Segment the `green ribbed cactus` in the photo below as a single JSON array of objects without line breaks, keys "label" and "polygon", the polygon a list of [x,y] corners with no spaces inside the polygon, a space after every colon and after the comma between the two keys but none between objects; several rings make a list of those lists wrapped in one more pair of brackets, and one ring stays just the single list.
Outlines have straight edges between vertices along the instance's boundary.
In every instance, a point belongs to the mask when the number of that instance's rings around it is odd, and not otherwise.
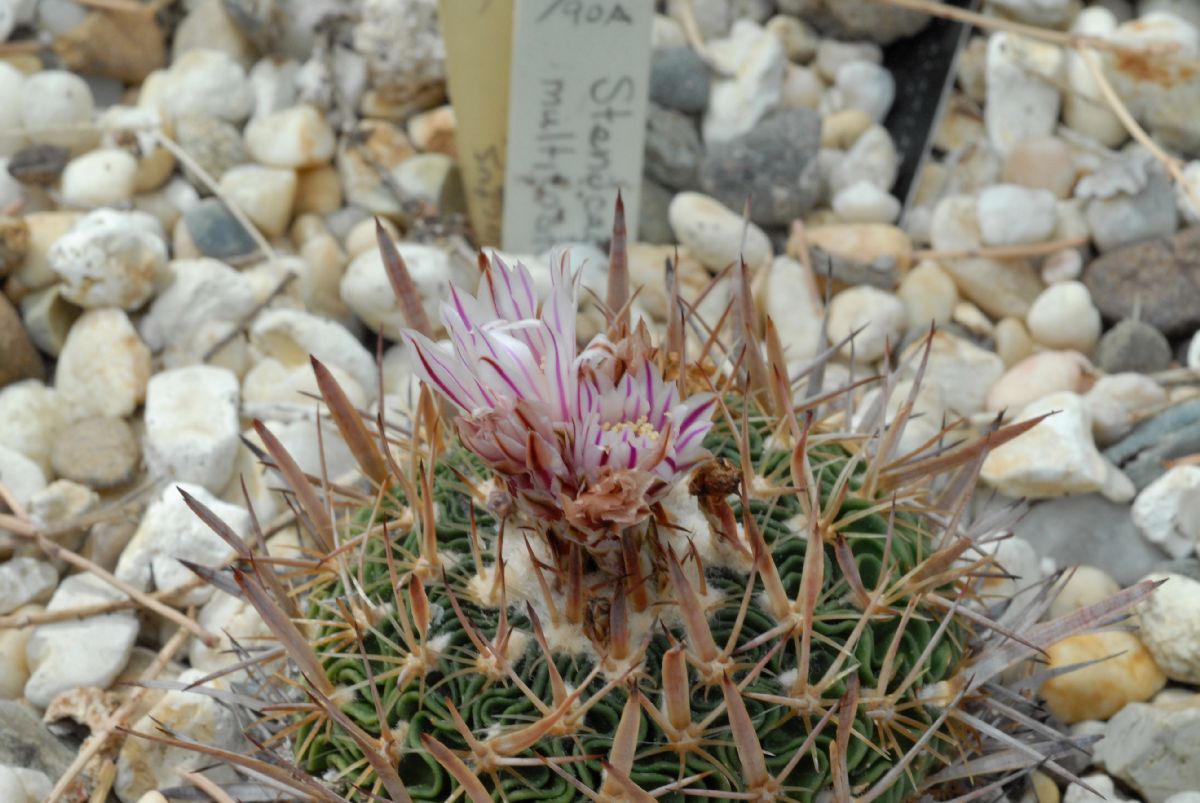
[{"label": "green ribbed cactus", "polygon": [[[405,421],[372,420],[355,409],[322,364],[312,361],[328,412],[362,468],[363,481],[348,487],[305,475],[267,428],[256,422],[265,461],[288,485],[299,529],[321,554],[283,564],[261,557],[193,498],[187,503],[239,552],[230,576],[195,570],[253,605],[275,633],[290,662],[276,670],[277,650],[245,664],[271,666],[276,680],[254,690],[272,705],[255,707],[261,756],[205,751],[316,801],[405,801],[904,800],[1000,788],[1037,768],[1076,781],[1056,760],[1077,747],[1051,727],[1033,700],[1039,650],[1122,613],[1151,590],[1145,583],[1059,621],[1043,621],[1055,588],[1034,586],[1014,602],[987,598],[988,583],[1005,575],[987,548],[1012,522],[1005,514],[971,521],[966,511],[986,452],[1037,424],[1033,420],[962,438],[953,426],[915,448],[904,436],[929,353],[917,350],[896,370],[822,395],[820,377],[836,343],[793,380],[771,320],[759,326],[744,264],[727,314],[714,328],[687,313],[667,265],[671,317],[661,339],[630,323],[620,216],[610,259],[607,332],[580,349],[574,328],[578,280],[564,255],[551,261],[551,297],[538,299],[529,270],[481,257],[481,288],[475,297],[454,289],[441,317],[449,342],[438,343],[400,258],[384,235],[380,245],[401,307],[417,330],[405,334],[423,391]],[[893,399],[900,375],[913,380],[906,398]],[[1025,677],[1017,691],[1000,682]]]},{"label": "green ribbed cactus", "polygon": [[[534,578],[555,598],[570,590],[571,578],[521,558],[528,535],[508,522],[502,546],[497,519],[484,507],[490,475],[460,447],[450,449],[433,472],[436,541],[446,572],[420,577],[423,531],[409,515],[389,524],[390,549],[382,537],[368,540],[359,572],[316,588],[309,599],[310,616],[321,623],[317,645],[330,680],[355,694],[342,708],[365,733],[381,736],[381,710],[393,738],[401,777],[414,800],[446,801],[460,784],[439,751],[458,757],[493,756],[493,766],[473,770],[493,799],[570,801],[595,791],[604,799],[679,799],[704,789],[716,798],[812,800],[843,773],[855,795],[877,786],[877,800],[904,801],[942,754],[952,759],[956,751],[944,726],[906,765],[901,760],[933,725],[937,712],[918,695],[962,668],[967,626],[929,598],[955,599],[958,572],[943,564],[922,514],[862,488],[867,467],[851,443],[814,438],[807,454],[819,503],[811,518],[790,480],[791,451],[768,448],[769,422],[758,416],[749,422],[749,460],[755,475],[747,520],[737,488],[728,503],[677,488],[639,535],[646,565],[638,588],[625,577],[584,576],[575,621],[562,609],[551,622],[546,601],[524,599]],[[359,745],[342,729],[315,714],[297,736],[298,754],[308,772],[335,774],[350,785],[374,789],[374,774]],[[708,434],[705,446],[729,468],[741,463],[736,432],[720,425]],[[712,530],[725,514],[756,536],[721,549]],[[404,503],[361,516],[360,531],[387,521]],[[363,631],[361,649],[346,612],[358,607],[373,624]],[[784,608],[772,607],[761,573],[769,564]],[[755,541],[766,551],[756,573],[751,553]],[[494,569],[509,554],[504,585]],[[815,546],[820,560],[805,559]]]}]

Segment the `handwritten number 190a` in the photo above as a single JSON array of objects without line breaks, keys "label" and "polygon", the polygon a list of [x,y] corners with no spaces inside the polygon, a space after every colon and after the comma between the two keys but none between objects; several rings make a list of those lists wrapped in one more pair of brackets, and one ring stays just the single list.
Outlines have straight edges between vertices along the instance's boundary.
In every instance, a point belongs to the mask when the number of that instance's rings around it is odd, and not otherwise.
[{"label": "handwritten number 190a", "polygon": [[607,25],[618,24],[633,25],[633,18],[620,2],[613,4],[591,0],[550,0],[549,4],[543,12],[537,17],[536,22],[541,23],[554,18],[565,18],[575,25]]}]

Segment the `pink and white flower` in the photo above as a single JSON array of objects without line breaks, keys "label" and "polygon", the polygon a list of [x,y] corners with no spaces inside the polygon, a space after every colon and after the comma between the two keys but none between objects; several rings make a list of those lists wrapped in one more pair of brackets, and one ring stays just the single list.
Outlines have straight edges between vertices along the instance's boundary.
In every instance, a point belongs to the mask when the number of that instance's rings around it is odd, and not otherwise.
[{"label": "pink and white flower", "polygon": [[682,400],[675,382],[664,380],[657,365],[634,348],[632,360],[617,356],[619,348],[600,335],[579,352],[575,329],[579,282],[562,253],[553,259],[550,296],[539,306],[533,280],[524,264],[511,268],[496,256],[483,275],[479,293],[473,297],[452,286],[450,301],[442,305],[441,317],[452,346],[448,351],[415,331],[405,331],[419,376],[458,410],[455,422],[463,443],[503,479],[511,496],[531,514],[552,521],[566,520],[590,538],[637,523],[676,480],[708,456],[701,443],[710,428],[715,397],[701,393]]}]

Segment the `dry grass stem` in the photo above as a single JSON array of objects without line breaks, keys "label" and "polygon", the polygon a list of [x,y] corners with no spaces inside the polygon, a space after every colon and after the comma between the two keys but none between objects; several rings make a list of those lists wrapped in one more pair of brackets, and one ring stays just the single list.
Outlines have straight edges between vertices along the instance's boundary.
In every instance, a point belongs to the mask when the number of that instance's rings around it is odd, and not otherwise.
[{"label": "dry grass stem", "polygon": [[142,3],[137,0],[76,0],[80,5],[97,10],[125,14],[134,14],[144,16],[153,16],[159,9],[158,2]]},{"label": "dry grass stem", "polygon": [[[136,600],[126,599],[81,606],[53,611],[41,611],[21,614],[15,613],[0,617],[0,629],[18,629],[30,626],[77,619],[137,608],[139,604]],[[199,578],[195,578],[187,583],[167,593],[160,591],[153,592],[150,597],[160,600],[204,586],[206,582]]]},{"label": "dry grass stem", "polygon": [[238,205],[221,190],[216,179],[183,148],[160,129],[154,131],[156,141],[197,176],[201,183],[219,199],[223,202],[232,215],[246,230],[254,240],[266,258],[273,261],[277,259],[278,255],[274,248],[258,228]]},{"label": "dry grass stem", "polygon": [[1142,57],[1151,56],[1169,59],[1178,65],[1193,68],[1200,68],[1200,60],[1181,56],[1175,47],[1169,45],[1163,48],[1140,48],[1124,45],[1101,38],[1070,33],[1040,26],[1017,22],[948,5],[930,0],[874,0],[878,3],[909,10],[978,27],[987,30],[995,30],[1013,33],[1064,47],[1076,48],[1087,47],[1099,50]]},{"label": "dry grass stem", "polygon": [[1090,237],[1085,235],[1077,237],[1026,245],[986,247],[963,249],[927,249],[914,251],[913,259],[952,259],[969,258],[1014,259],[1044,256],[1062,250],[1086,246],[1090,241]]},{"label": "dry grass stem", "polygon": [[210,779],[196,771],[184,771],[179,772],[180,777],[187,781],[206,794],[216,803],[236,803],[235,799],[223,790],[220,786]]},{"label": "dry grass stem", "polygon": [[[189,631],[210,648],[219,645],[218,637],[201,626],[191,618],[174,609],[152,596],[135,588],[92,561],[52,541],[39,531],[35,524],[26,517],[10,514],[0,513],[0,528],[8,529],[20,537],[33,540],[47,557],[59,559],[79,569],[89,572],[111,586],[124,593],[139,604],[155,612]],[[0,482],[0,495],[11,508],[16,501],[4,485]]]},{"label": "dry grass stem", "polygon": [[[93,732],[86,740],[72,763],[59,779],[43,803],[56,803],[62,799],[77,777],[86,767],[93,757],[106,747],[115,731],[127,725],[127,720],[134,711],[142,698],[151,689],[139,686],[132,689],[126,699],[108,718],[99,729]],[[186,644],[191,634],[186,628],[181,627],[162,647],[151,664],[139,679],[143,682],[156,679],[180,649]],[[189,609],[189,614],[194,613],[194,609]]]},{"label": "dry grass stem", "polygon": [[0,57],[28,54],[35,54],[43,51],[43,46],[38,40],[23,40],[17,41],[0,42]]},{"label": "dry grass stem", "polygon": [[1183,163],[1156,143],[1134,118],[1116,92],[1103,70],[1096,53],[1084,46],[1077,46],[1077,50],[1097,83],[1104,100],[1126,129],[1132,138],[1145,148],[1163,167],[1177,184],[1185,192],[1192,207],[1200,214],[1200,200],[1187,182],[1183,174]]}]

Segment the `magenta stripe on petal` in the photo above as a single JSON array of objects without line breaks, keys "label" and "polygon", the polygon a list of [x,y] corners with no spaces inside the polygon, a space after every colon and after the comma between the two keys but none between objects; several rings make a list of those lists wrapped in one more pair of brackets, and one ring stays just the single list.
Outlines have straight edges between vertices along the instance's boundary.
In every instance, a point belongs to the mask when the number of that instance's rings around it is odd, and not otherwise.
[{"label": "magenta stripe on petal", "polygon": [[676,454],[681,455],[686,452],[690,444],[698,438],[702,438],[707,434],[707,430],[695,430],[681,437],[675,446]]},{"label": "magenta stripe on petal", "polygon": [[450,389],[430,363],[428,358],[423,349],[419,345],[414,348],[421,362],[428,379],[435,384],[440,391],[451,401],[462,410],[469,411],[470,408]]},{"label": "magenta stripe on petal", "polygon": [[688,414],[680,425],[680,431],[688,430],[691,426],[715,404],[716,400],[715,396],[711,396],[699,405]]}]

